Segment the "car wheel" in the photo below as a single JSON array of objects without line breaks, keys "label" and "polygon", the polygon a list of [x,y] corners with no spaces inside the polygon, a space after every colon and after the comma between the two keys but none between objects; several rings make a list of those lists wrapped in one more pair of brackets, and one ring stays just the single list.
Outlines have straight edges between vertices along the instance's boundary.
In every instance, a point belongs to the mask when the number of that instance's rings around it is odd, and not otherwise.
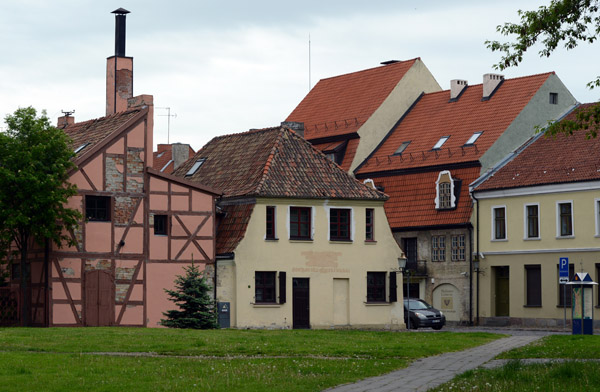
[{"label": "car wheel", "polygon": [[418,329],[419,327],[418,321],[411,319],[411,326],[410,324],[411,329]]},{"label": "car wheel", "polygon": [[431,327],[435,330],[441,330],[443,326],[441,325],[438,325]]}]

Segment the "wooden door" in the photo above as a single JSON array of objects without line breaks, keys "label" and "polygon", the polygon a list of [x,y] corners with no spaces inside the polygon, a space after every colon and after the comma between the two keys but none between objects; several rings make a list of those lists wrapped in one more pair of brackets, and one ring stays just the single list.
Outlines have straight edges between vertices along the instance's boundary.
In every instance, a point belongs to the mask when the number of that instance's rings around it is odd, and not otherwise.
[{"label": "wooden door", "polygon": [[114,324],[114,298],[115,290],[113,280],[111,274],[107,271],[98,270],[86,272],[85,277],[85,326],[109,326]]},{"label": "wooden door", "polygon": [[341,326],[345,326],[350,324],[349,317],[349,279],[346,278],[342,279],[333,278],[333,283],[333,317],[334,325]]},{"label": "wooden door", "polygon": [[509,294],[510,290],[509,281],[509,266],[504,267],[495,267],[495,277],[496,275],[495,284],[495,307],[496,309],[495,316],[502,317],[509,317]]},{"label": "wooden door", "polygon": [[293,328],[295,329],[310,328],[310,314],[309,291],[309,278],[293,278],[293,288],[292,297],[293,305]]}]

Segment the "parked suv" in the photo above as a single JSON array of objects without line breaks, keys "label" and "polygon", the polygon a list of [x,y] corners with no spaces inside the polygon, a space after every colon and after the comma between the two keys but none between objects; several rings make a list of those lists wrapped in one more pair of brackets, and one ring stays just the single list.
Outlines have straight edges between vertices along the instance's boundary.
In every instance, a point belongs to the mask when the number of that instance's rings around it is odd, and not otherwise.
[{"label": "parked suv", "polygon": [[[446,323],[446,318],[442,312],[434,308],[426,302],[420,299],[414,298],[404,298],[404,320],[408,327],[407,315],[410,314],[410,326],[412,329],[416,329],[420,327],[430,327],[436,330],[440,330]],[[410,303],[410,313],[408,310],[408,306]]]}]

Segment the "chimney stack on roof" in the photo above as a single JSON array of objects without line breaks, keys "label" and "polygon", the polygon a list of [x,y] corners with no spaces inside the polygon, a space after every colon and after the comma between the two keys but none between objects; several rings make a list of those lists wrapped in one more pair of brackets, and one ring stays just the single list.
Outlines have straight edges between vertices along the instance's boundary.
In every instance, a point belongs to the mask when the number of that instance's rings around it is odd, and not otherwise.
[{"label": "chimney stack on roof", "polygon": [[129,11],[121,8],[111,12],[115,15],[115,56],[120,57],[125,57],[126,35],[126,14],[130,13]]},{"label": "chimney stack on roof", "polygon": [[120,8],[112,12],[115,14],[115,55],[107,58],[106,115],[108,115],[127,110],[127,100],[133,96],[133,57],[125,57],[126,20],[126,16],[130,11]]},{"label": "chimney stack on roof", "polygon": [[453,100],[457,100],[460,95],[468,85],[468,84],[467,80],[453,79],[455,80],[451,80],[450,85],[450,99]]},{"label": "chimney stack on roof", "polygon": [[483,100],[487,100],[491,98],[492,95],[500,84],[504,81],[504,76],[499,74],[483,74]]},{"label": "chimney stack on roof", "polygon": [[75,120],[73,116],[70,116],[76,111],[74,110],[72,111],[63,111],[63,116],[59,117],[58,116],[57,124],[57,128],[63,129],[67,127],[69,125],[74,124]]},{"label": "chimney stack on roof", "polygon": [[304,137],[304,130],[305,130],[304,126],[304,122],[303,122],[283,121],[285,122],[281,122],[281,126],[284,127],[288,128],[294,131],[301,137]]}]

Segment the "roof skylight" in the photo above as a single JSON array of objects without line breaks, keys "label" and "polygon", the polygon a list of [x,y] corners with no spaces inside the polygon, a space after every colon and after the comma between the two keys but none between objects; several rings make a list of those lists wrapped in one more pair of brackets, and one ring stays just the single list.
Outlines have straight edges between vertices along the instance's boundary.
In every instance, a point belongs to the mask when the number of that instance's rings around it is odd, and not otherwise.
[{"label": "roof skylight", "polygon": [[482,131],[478,131],[480,132],[475,132],[468,140],[465,144],[466,145],[473,145],[481,135],[484,132]]},{"label": "roof skylight", "polygon": [[86,147],[92,143],[89,142],[87,142],[81,145],[77,148],[75,149],[74,153],[76,154],[83,150]]},{"label": "roof skylight", "polygon": [[441,148],[444,144],[449,138],[451,136],[442,136],[438,141],[433,147],[432,149],[441,149]]},{"label": "roof skylight", "polygon": [[191,176],[192,175],[196,173],[196,172],[206,160],[205,158],[201,158],[197,160],[185,175],[185,177]]},{"label": "roof skylight", "polygon": [[403,152],[408,146],[411,142],[412,141],[406,141],[402,143],[394,153],[393,155],[401,155]]}]

